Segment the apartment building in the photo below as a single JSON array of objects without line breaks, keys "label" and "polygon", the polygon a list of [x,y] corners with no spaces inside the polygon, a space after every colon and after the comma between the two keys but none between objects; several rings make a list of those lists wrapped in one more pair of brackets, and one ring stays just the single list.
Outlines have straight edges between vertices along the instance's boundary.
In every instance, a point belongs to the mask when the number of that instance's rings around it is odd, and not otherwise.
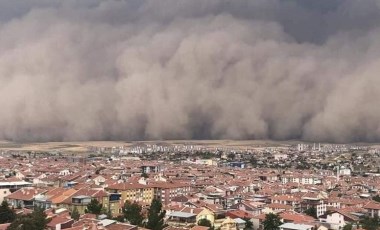
[{"label": "apartment building", "polygon": [[135,183],[117,183],[115,184],[110,185],[104,189],[107,190],[105,191],[112,193],[117,193],[121,194],[121,199],[123,203],[128,200],[128,201],[135,202],[141,202],[145,203],[150,204],[154,197],[155,191],[153,186],[143,184]]}]

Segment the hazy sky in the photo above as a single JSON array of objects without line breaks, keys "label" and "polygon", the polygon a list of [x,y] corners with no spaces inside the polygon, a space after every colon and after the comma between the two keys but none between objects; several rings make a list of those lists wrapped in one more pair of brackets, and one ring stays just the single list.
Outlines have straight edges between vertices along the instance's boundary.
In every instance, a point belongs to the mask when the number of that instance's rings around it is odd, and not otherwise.
[{"label": "hazy sky", "polygon": [[380,141],[380,0],[374,0],[159,0],[75,0],[0,0],[0,139],[23,141],[183,139],[300,139],[314,141],[350,142],[355,141]]}]

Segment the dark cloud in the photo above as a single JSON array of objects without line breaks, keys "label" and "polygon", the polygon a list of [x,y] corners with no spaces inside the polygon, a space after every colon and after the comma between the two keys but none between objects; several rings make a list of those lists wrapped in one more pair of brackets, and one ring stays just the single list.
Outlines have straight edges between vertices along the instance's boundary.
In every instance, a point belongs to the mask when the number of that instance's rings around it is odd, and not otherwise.
[{"label": "dark cloud", "polygon": [[284,140],[297,138],[306,140],[343,142],[380,140],[380,110],[377,105],[380,95],[380,27],[380,3],[375,0],[331,0],[309,1],[287,0],[180,0],[68,1],[42,0],[14,1],[0,0],[0,139],[40,141],[51,140],[190,139],[228,138],[239,139],[271,138]]}]

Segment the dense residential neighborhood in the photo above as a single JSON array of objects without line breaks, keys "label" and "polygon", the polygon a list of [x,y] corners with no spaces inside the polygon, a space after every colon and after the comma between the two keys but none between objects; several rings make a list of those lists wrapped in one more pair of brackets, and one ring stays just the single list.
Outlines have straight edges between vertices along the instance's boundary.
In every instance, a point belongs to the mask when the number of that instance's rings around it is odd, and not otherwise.
[{"label": "dense residential neighborhood", "polygon": [[0,155],[0,201],[4,206],[5,211],[14,213],[15,218],[1,222],[0,229],[12,229],[12,221],[25,221],[41,209],[47,224],[43,229],[67,230],[82,229],[107,229],[111,230],[126,229],[133,230],[137,229],[172,230],[183,229],[204,230],[211,229],[232,230],[263,230],[270,229],[293,230],[304,230],[377,229],[380,225],[376,218],[380,215],[380,176],[377,172],[379,164],[371,163],[377,160],[378,149],[360,146],[333,146],[317,144],[301,144],[285,148],[269,147],[241,150],[214,148],[216,149],[203,149],[198,146],[135,146],[131,148],[90,149],[88,153],[76,155],[63,152],[43,152],[3,151]]}]

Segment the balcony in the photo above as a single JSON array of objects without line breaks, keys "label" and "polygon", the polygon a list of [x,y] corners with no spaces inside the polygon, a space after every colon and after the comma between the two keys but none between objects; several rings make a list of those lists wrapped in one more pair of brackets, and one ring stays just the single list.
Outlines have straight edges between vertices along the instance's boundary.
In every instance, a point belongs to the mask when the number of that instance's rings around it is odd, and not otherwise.
[{"label": "balcony", "polygon": [[72,204],[77,205],[86,205],[90,203],[91,201],[91,197],[89,196],[81,196],[83,195],[80,196],[72,197]]},{"label": "balcony", "polygon": [[117,193],[113,193],[109,195],[109,202],[119,202],[121,199],[121,194]]}]

